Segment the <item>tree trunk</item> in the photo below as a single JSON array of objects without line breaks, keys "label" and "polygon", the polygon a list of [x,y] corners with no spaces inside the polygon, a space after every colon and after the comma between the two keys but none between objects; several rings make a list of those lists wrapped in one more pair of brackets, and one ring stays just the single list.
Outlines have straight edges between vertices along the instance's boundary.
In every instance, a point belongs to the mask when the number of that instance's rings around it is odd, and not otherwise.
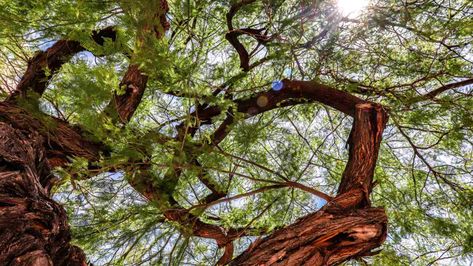
[{"label": "tree trunk", "polygon": [[50,165],[46,157],[45,142],[44,138],[37,131],[14,128],[11,124],[0,122],[0,259],[1,265],[86,265],[85,256],[81,249],[70,244],[71,238],[66,214],[63,208],[49,197],[49,189],[53,176],[50,170]]}]

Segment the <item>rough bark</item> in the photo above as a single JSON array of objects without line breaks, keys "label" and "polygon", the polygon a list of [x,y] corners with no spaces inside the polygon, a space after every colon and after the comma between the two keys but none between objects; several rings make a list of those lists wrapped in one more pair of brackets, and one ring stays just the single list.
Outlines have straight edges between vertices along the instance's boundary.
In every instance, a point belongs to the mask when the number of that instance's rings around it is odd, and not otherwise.
[{"label": "rough bark", "polygon": [[383,209],[370,207],[369,195],[372,187],[373,175],[383,131],[387,121],[387,115],[383,108],[375,103],[355,103],[353,115],[354,121],[349,141],[349,159],[342,177],[337,197],[320,210],[301,219],[297,222],[273,233],[263,239],[256,241],[244,252],[229,264],[234,265],[333,265],[352,258],[357,258],[372,254],[372,250],[380,246],[385,240],[387,233],[387,217]]},{"label": "rough bark", "polygon": [[[57,166],[62,166],[74,157],[81,157],[93,162],[98,161],[101,155],[107,155],[109,151],[107,147],[88,138],[86,132],[65,122],[43,114],[38,110],[32,112],[20,107],[23,103],[37,105],[36,96],[42,96],[50,80],[59,69],[77,53],[86,50],[77,40],[60,40],[45,51],[39,51],[29,60],[27,68],[16,89],[5,102],[0,102],[0,265],[86,265],[85,256],[81,249],[68,243],[71,239],[65,210],[50,198],[49,191],[55,180],[49,169]],[[126,86],[124,95],[115,95],[111,102],[119,119],[125,123],[129,121],[140,102],[146,86],[147,77],[140,72],[137,65],[131,63],[120,85]],[[153,33],[160,39],[169,27],[166,17],[168,8],[166,0],[159,0],[154,19],[158,22],[142,32],[146,34]],[[98,44],[103,46],[106,38],[116,39],[116,32],[113,26],[99,31],[94,31],[90,37]],[[28,97],[32,92],[35,97]]]},{"label": "rough bark", "polygon": [[[308,265],[312,266],[337,264],[349,259],[369,255],[372,249],[379,247],[385,241],[387,218],[383,208],[351,209],[336,208],[331,205],[323,210],[310,215],[283,229],[275,232],[263,240],[257,240],[241,255],[232,261],[230,265]],[[331,204],[336,204],[338,200],[334,200]]]},{"label": "rough bark", "polygon": [[64,209],[57,203],[50,199],[47,187],[53,177],[51,173],[44,146],[45,139],[37,132],[29,130],[19,130],[4,122],[0,122],[0,262],[4,265],[86,265],[85,256],[81,249],[69,244],[71,238]]},{"label": "rough bark", "polygon": [[[69,244],[70,236],[66,215],[63,208],[49,198],[49,190],[53,183],[50,168],[66,164],[69,157],[83,157],[92,162],[98,160],[101,153],[108,153],[107,147],[86,138],[84,132],[57,119],[29,112],[19,107],[17,99],[31,91],[41,96],[54,73],[75,54],[85,49],[77,41],[61,40],[46,51],[37,53],[29,62],[27,70],[15,92],[8,101],[0,104],[0,261],[8,265],[85,265],[85,256],[80,249]],[[349,159],[339,189],[338,195],[321,210],[306,217],[253,243],[250,248],[232,261],[231,265],[329,265],[371,254],[372,250],[382,244],[386,236],[387,217],[382,208],[371,208],[369,197],[371,191],[373,175],[382,134],[387,118],[383,108],[347,93],[313,81],[283,80],[284,86],[281,91],[270,91],[259,93],[248,98],[234,100],[238,112],[246,113],[250,117],[280,107],[307,102],[320,102],[355,118],[349,141]],[[162,211],[165,218],[189,228],[193,236],[213,239],[225,251],[218,264],[227,264],[233,257],[233,240],[249,234],[249,228],[226,229],[220,226],[206,223],[171,200],[173,207]],[[115,94],[110,102],[108,110],[113,110],[117,122],[127,123],[131,119],[143,96],[148,78],[135,63],[131,63],[120,85],[124,87],[124,94]],[[228,31],[226,38],[238,52],[242,69],[248,72],[250,56],[238,39],[243,33],[252,36],[260,43],[268,42],[271,38],[262,33],[264,29],[233,29],[232,18],[241,7],[255,0],[243,0],[234,4],[227,15]],[[165,0],[160,0],[157,14],[153,14],[157,24],[145,25],[138,35],[138,41],[153,32],[160,39],[169,26],[166,20],[167,4]],[[138,191],[150,200],[158,201],[160,188],[153,185],[150,178],[140,183],[130,182]],[[191,115],[200,120],[200,125],[212,123],[212,118],[223,112],[219,107],[206,105]],[[111,27],[91,35],[100,46],[104,43],[104,37],[115,39],[115,32]],[[228,132],[227,128],[234,120],[230,117],[221,125],[212,138],[217,142],[222,140]],[[212,193],[209,198],[225,196],[210,186]],[[198,127],[189,127],[185,134],[193,135]]]},{"label": "rough bark", "polygon": [[71,126],[67,122],[39,113],[32,113],[10,102],[2,102],[0,105],[0,120],[9,124],[13,127],[20,130],[41,135],[43,139],[47,140],[44,145],[48,162],[52,167],[61,166],[68,162],[70,157],[83,157],[91,162],[98,161],[101,153],[107,155],[109,151],[107,147],[86,137],[86,135],[80,128]]},{"label": "rough bark", "polygon": [[[349,157],[338,191],[338,195],[357,188],[361,188],[365,192],[367,197],[371,192],[372,184],[372,180],[377,159],[382,136],[387,120],[387,115],[382,106],[370,103],[365,103],[361,104],[357,104],[351,133],[348,140],[349,147]],[[369,198],[367,200],[365,205],[369,204]]]}]

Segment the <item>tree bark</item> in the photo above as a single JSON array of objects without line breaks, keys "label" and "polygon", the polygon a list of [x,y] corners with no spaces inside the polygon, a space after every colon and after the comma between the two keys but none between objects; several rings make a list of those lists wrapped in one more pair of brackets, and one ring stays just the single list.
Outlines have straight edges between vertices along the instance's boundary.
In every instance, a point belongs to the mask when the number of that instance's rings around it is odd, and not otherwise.
[{"label": "tree bark", "polygon": [[[70,244],[71,237],[64,209],[50,198],[49,191],[54,182],[51,168],[66,164],[70,157],[81,157],[93,162],[109,152],[108,148],[87,138],[85,133],[63,121],[44,115],[27,112],[18,106],[22,100],[29,100],[30,91],[39,96],[44,92],[52,76],[75,54],[85,49],[78,41],[60,40],[45,52],[38,52],[29,62],[28,67],[15,92],[4,102],[0,103],[0,262],[4,265],[86,265],[86,258],[81,249]],[[259,93],[249,98],[236,100],[237,111],[252,116],[280,107],[307,102],[319,102],[355,118],[349,141],[349,159],[339,187],[338,195],[319,211],[304,218],[255,242],[244,252],[232,261],[230,265],[330,265],[340,263],[346,260],[372,254],[372,250],[380,246],[386,238],[387,218],[383,209],[371,207],[369,197],[373,184],[372,180],[382,134],[387,118],[382,107],[347,93],[313,81],[283,80],[284,88],[280,91],[268,91]],[[218,260],[219,265],[229,263],[233,256],[233,240],[245,235],[246,228],[225,230],[219,226],[205,223],[186,209],[177,207],[163,211],[166,219],[190,227],[194,236],[215,239],[219,247],[225,248],[224,255]],[[125,90],[123,95],[115,94],[106,111],[116,115],[114,122],[127,123],[131,119],[143,96],[148,78],[136,64],[131,63],[121,83]],[[249,55],[237,38],[240,34],[249,34],[262,43],[269,40],[267,35],[260,35],[261,29],[233,29],[232,18],[241,6],[254,2],[254,0],[243,0],[233,5],[227,16],[229,31],[226,36],[239,54],[244,71],[249,71]],[[154,32],[159,39],[170,26],[165,17],[168,10],[166,1],[161,0],[153,17],[158,23],[144,26],[136,37],[141,41],[149,34]],[[200,125],[208,124],[223,111],[217,106],[207,106],[190,114],[200,120]],[[130,184],[150,200],[156,200],[160,192],[146,179],[142,184]],[[98,45],[103,45],[106,37],[115,40],[117,32],[111,27],[93,33],[91,37]],[[228,119],[219,128],[212,139],[217,142],[221,141],[227,133],[227,128],[234,120]],[[192,136],[198,127],[190,127],[184,133]],[[219,191],[210,189],[216,197],[222,197]],[[179,142],[185,137],[181,131],[178,137]],[[177,130],[184,128],[184,123]]]},{"label": "tree bark", "polygon": [[[30,112],[20,107],[24,102],[35,107],[38,103],[35,98],[42,95],[54,74],[77,53],[86,50],[80,42],[72,40],[60,40],[45,51],[39,51],[29,60],[27,68],[16,89],[4,102],[0,102],[0,265],[86,265],[85,253],[79,248],[70,244],[71,237],[66,214],[62,206],[52,200],[49,195],[50,189],[54,184],[54,177],[51,172],[52,168],[65,165],[71,158],[80,157],[87,159],[91,163],[98,161],[101,155],[108,156],[110,149],[104,145],[92,140],[91,136],[77,127],[55,118],[41,113],[40,109]],[[131,64],[121,84],[127,87],[124,95],[115,95],[113,102],[119,117],[124,123],[129,121],[140,102],[146,85],[147,77],[140,72],[137,65]],[[149,33],[151,29],[159,39],[169,27],[166,17],[168,8],[166,0],[161,0],[157,2],[156,13],[151,14],[157,22],[150,29],[142,32]],[[116,39],[117,33],[112,26],[99,31],[93,31],[91,37],[97,44],[102,45],[106,42],[104,38]]]},{"label": "tree bark", "polygon": [[67,216],[62,206],[50,199],[48,189],[52,176],[44,147],[45,140],[37,131],[15,129],[11,124],[0,122],[0,262],[4,265],[86,265],[85,255],[80,248],[70,244],[71,237],[67,221]]},{"label": "tree bark", "polygon": [[356,103],[353,114],[354,120],[351,133],[348,142],[350,146],[349,157],[339,188],[338,195],[318,212],[305,216],[297,222],[274,232],[265,238],[256,241],[244,252],[232,261],[229,265],[334,265],[350,259],[358,258],[373,254],[372,250],[381,246],[387,236],[387,217],[383,208],[372,208],[369,197],[373,184],[373,176],[382,136],[388,117],[382,106],[368,102],[363,103]]},{"label": "tree bark", "polygon": [[281,230],[275,232],[263,240],[257,240],[241,255],[232,261],[230,265],[308,265],[312,266],[323,265],[333,265],[354,258],[370,255],[372,249],[379,247],[384,241],[386,237],[387,218],[383,208],[354,209],[337,207],[337,199],[334,199],[329,207],[303,218],[297,222]]},{"label": "tree bark", "polygon": [[83,157],[91,162],[99,161],[100,155],[108,155],[110,149],[101,143],[94,141],[87,137],[85,133],[78,127],[72,126],[66,122],[38,112],[34,113],[28,111],[11,102],[0,102],[0,122],[4,122],[21,131],[38,134],[46,141],[44,146],[47,160],[51,167],[62,166],[69,162],[68,158],[77,157]]}]

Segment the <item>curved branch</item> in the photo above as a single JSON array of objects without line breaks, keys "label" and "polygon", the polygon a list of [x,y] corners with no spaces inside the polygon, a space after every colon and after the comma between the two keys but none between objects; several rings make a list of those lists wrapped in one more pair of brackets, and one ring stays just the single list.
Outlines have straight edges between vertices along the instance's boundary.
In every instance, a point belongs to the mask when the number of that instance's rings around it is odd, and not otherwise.
[{"label": "curved branch", "polygon": [[356,104],[356,111],[351,133],[348,142],[350,148],[348,161],[342,176],[342,179],[338,190],[338,194],[345,193],[357,188],[361,188],[365,193],[366,197],[365,202],[361,205],[369,206],[369,197],[373,184],[373,176],[383,132],[387,122],[388,117],[386,112],[381,105],[370,103]]},{"label": "curved branch", "polygon": [[242,0],[232,5],[229,11],[226,15],[226,19],[227,25],[229,32],[225,33],[225,37],[238,53],[240,61],[240,68],[242,68],[244,72],[248,72],[250,70],[250,66],[249,62],[250,60],[250,56],[248,52],[241,42],[237,39],[240,35],[245,34],[254,37],[260,44],[264,44],[270,41],[273,38],[261,33],[265,29],[254,29],[250,28],[234,29],[232,22],[233,18],[238,11],[244,6],[252,3],[257,0]]},{"label": "curved branch", "polygon": [[242,68],[244,72],[248,72],[251,69],[250,64],[250,56],[248,52],[244,46],[238,39],[239,36],[245,34],[255,38],[259,43],[264,44],[270,41],[273,38],[260,33],[265,29],[263,28],[261,29],[243,28],[242,29],[232,30],[226,33],[225,37],[238,53],[240,61],[240,68]]},{"label": "curved branch", "polygon": [[[291,80],[285,79],[283,82],[283,88],[279,91],[275,91],[271,90],[258,93],[246,99],[239,99],[234,101],[238,112],[245,113],[247,118],[278,108],[290,106],[303,103],[315,102],[319,102],[351,116],[355,116],[356,104],[366,103],[366,101],[351,94],[314,81],[309,81]],[[200,125],[211,124],[212,118],[219,115],[222,111],[220,107],[216,106],[211,106],[206,109],[191,113],[190,115],[200,120]],[[217,130],[212,137],[218,144],[228,133],[228,127],[233,121],[232,115],[229,113],[226,119]],[[198,127],[188,127],[187,132],[192,135],[197,131]]]},{"label": "curved branch", "polygon": [[[28,91],[32,91],[42,96],[48,83],[56,72],[60,69],[63,64],[67,62],[76,54],[86,49],[77,41],[71,40],[59,40],[52,46],[45,51],[39,51],[29,60],[27,68],[16,89],[10,96],[9,99],[11,100],[17,97],[25,97]],[[104,38],[110,38],[113,42],[116,38],[116,30],[112,27],[108,27],[99,31],[93,31],[91,37],[97,44],[102,45],[104,44]]]},{"label": "curved branch", "polygon": [[[231,262],[230,265],[259,265],[263,262],[267,265],[330,265],[340,263],[351,258],[357,258],[371,254],[372,249],[379,247],[385,240],[387,233],[387,217],[383,209],[370,207],[369,193],[371,192],[373,175],[383,131],[387,121],[387,114],[381,106],[370,102],[358,103],[353,97],[354,102],[347,101],[346,113],[351,113],[350,106],[355,105],[353,127],[350,139],[349,159],[342,177],[337,197],[320,210],[301,219],[297,222],[274,232],[265,238],[255,242],[245,251]],[[331,103],[330,96],[325,102]],[[330,105],[342,109],[339,105]]]},{"label": "curved branch", "polygon": [[[111,110],[114,110],[118,116],[119,120],[124,123],[129,122],[141,101],[143,95],[147,85],[148,77],[140,70],[138,65],[131,63],[128,68],[122,80],[119,84],[120,88],[125,87],[125,92],[122,94],[115,93],[107,108],[108,113],[115,119],[117,118]],[[141,46],[145,39],[153,33],[157,39],[161,39],[170,26],[165,16],[170,9],[166,0],[160,0],[155,3],[157,5],[150,19],[151,23],[145,23],[142,27],[138,29],[137,38],[138,46]],[[131,59],[133,60],[133,55]]]},{"label": "curved branch", "polygon": [[226,16],[227,25],[229,29],[229,30],[233,30],[232,20],[235,14],[244,6],[252,3],[256,1],[257,0],[241,0],[241,1],[234,3],[231,7],[229,11]]}]

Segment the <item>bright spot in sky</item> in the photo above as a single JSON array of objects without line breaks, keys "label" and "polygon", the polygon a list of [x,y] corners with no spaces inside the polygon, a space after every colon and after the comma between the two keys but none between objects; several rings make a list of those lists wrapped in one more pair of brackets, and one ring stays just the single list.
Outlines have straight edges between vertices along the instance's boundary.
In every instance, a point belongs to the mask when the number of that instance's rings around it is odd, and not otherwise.
[{"label": "bright spot in sky", "polygon": [[337,5],[343,15],[349,17],[354,17],[358,16],[361,12],[368,4],[369,0],[337,0]]}]

